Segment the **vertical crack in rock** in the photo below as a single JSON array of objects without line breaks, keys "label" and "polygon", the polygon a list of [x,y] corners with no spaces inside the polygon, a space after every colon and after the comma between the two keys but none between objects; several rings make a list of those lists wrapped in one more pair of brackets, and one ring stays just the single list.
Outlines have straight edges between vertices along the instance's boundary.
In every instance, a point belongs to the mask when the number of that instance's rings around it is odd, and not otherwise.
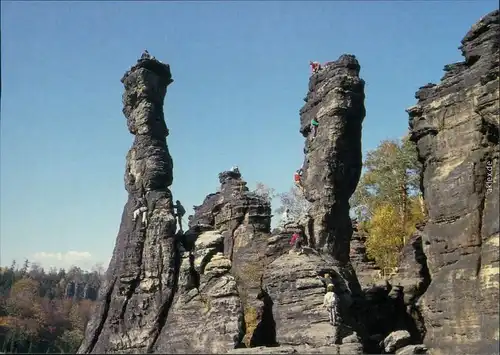
[{"label": "vertical crack in rock", "polygon": [[[359,293],[360,287],[349,259],[350,243],[353,230],[349,213],[349,198],[354,192],[360,177],[362,164],[361,137],[362,123],[365,116],[364,95],[364,82],[359,76],[360,66],[354,55],[342,55],[338,60],[326,64],[323,70],[311,76],[306,103],[300,112],[301,118],[301,132],[306,138],[303,183],[306,199],[312,203],[310,214],[313,219],[313,234],[316,248],[333,256],[339,264],[341,272],[348,281],[352,292]],[[315,139],[311,131],[311,119],[316,120],[319,124]]]},{"label": "vertical crack in rock", "polygon": [[498,172],[499,150],[498,146],[499,112],[499,50],[498,39],[500,35],[499,11],[495,10],[479,20],[464,37],[461,48],[465,61],[445,66],[446,73],[438,85],[428,84],[416,93],[417,105],[408,109],[412,140],[416,142],[420,161],[424,164],[421,183],[429,213],[429,220],[423,232],[424,248],[432,281],[419,302],[422,315],[427,325],[424,343],[431,348],[438,348],[442,354],[492,353],[498,351],[499,317],[498,305],[499,269],[499,229]]},{"label": "vertical crack in rock", "polygon": [[123,98],[123,112],[127,120],[128,129],[135,137],[134,142],[126,157],[125,185],[128,195],[112,258],[106,274],[107,280],[98,303],[98,310],[89,323],[84,340],[78,353],[143,353],[151,349],[163,325],[174,294],[177,275],[175,235],[176,224],[173,212],[172,198],[169,187],[172,183],[172,173],[173,163],[166,144],[166,138],[169,133],[164,119],[163,105],[168,86],[172,80],[169,66],[154,59],[138,61],[124,76],[121,80],[125,87]]}]

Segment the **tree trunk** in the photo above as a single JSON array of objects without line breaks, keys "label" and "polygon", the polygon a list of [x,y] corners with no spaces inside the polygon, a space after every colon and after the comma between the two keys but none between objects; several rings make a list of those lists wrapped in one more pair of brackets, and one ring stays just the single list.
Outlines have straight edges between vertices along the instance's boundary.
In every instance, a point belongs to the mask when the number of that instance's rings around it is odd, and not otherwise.
[{"label": "tree trunk", "polygon": [[420,209],[424,217],[425,215],[426,217],[426,212],[425,205],[423,197],[421,193],[419,193],[418,196],[419,203],[420,205]]},{"label": "tree trunk", "polygon": [[[403,183],[400,188],[401,190],[402,210],[402,225],[404,233],[406,233],[407,216],[408,212],[407,210],[408,208],[408,196],[407,187],[405,183]],[[406,243],[406,234],[404,234],[403,239],[403,245],[407,244]]]}]

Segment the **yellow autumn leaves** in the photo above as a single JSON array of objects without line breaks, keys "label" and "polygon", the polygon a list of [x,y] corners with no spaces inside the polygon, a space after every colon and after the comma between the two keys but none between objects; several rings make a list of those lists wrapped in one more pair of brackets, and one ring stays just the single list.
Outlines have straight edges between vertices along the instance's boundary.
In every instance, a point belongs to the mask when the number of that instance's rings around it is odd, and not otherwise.
[{"label": "yellow autumn leaves", "polygon": [[374,260],[383,271],[396,267],[401,250],[415,231],[415,224],[425,219],[425,209],[422,203],[419,187],[420,172],[421,168],[417,158],[416,146],[405,136],[402,140],[391,140],[383,141],[378,147],[367,154],[364,163],[364,172],[357,189],[351,200],[351,205],[360,223],[359,228],[361,233],[367,233],[367,240],[366,245],[368,257]]}]

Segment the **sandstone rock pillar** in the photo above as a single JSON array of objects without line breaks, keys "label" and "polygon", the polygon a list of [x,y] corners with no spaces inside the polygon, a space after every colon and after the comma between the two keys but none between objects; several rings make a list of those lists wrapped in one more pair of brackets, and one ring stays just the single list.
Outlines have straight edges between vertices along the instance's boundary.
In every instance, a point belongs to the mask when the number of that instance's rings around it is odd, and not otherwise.
[{"label": "sandstone rock pillar", "polygon": [[[362,162],[361,139],[362,122],[365,116],[364,97],[364,82],[359,76],[360,66],[354,55],[342,55],[338,60],[326,64],[320,72],[311,76],[309,84],[309,90],[304,107],[300,111],[301,127],[300,132],[306,137],[303,183],[306,199],[312,203],[310,214],[313,220],[313,229],[309,230],[311,246],[333,256],[340,266],[349,266],[343,270],[354,273],[349,261],[350,242],[353,230],[349,213],[349,199],[354,192],[360,177]],[[311,134],[310,124],[313,117],[319,124],[316,137]],[[347,278],[356,283],[355,276]]]},{"label": "sandstone rock pillar", "polygon": [[[141,60],[128,71],[121,80],[125,87],[123,98],[123,112],[127,120],[128,129],[135,137],[134,142],[126,157],[125,186],[128,193],[128,199],[123,211],[121,223],[114,250],[106,275],[106,279],[101,288],[97,308],[87,327],[85,338],[78,353],[144,353],[152,348],[164,324],[173,296],[178,270],[178,256],[175,240],[176,223],[173,214],[172,196],[169,187],[172,183],[172,161],[166,142],[168,131],[164,118],[163,104],[168,85],[172,82],[169,66],[154,59]],[[134,211],[141,207],[146,208],[147,225],[142,223],[142,215],[134,220]]]}]

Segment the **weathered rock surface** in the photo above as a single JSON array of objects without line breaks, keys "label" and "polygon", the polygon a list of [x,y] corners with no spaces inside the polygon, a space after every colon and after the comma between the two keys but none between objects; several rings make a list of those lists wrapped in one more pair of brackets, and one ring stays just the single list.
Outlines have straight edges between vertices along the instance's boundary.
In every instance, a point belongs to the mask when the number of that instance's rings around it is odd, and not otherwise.
[{"label": "weathered rock surface", "polygon": [[[112,258],[106,274],[106,279],[100,290],[99,302],[94,314],[87,327],[85,338],[78,351],[80,353],[137,353],[149,351],[153,348],[163,327],[172,301],[177,280],[178,256],[175,239],[176,224],[173,213],[172,197],[169,188],[172,182],[172,161],[166,143],[168,132],[163,114],[163,102],[168,86],[172,81],[169,66],[156,60],[141,60],[121,79],[126,89],[123,96],[124,112],[130,132],[136,136],[126,160],[125,187],[128,193],[128,199],[123,212],[121,224]],[[141,225],[141,218],[133,219],[133,212],[139,207],[147,207],[148,227]]]},{"label": "weathered rock surface", "polygon": [[411,337],[408,331],[403,330],[399,330],[391,333],[385,338],[383,342],[384,346],[384,351],[387,353],[391,353],[408,345],[411,343]]},{"label": "weathered rock surface", "polygon": [[198,236],[193,252],[183,252],[179,275],[179,286],[172,307],[169,312],[167,322],[160,335],[154,353],[223,353],[236,347],[244,335],[244,327],[243,311],[235,279],[230,273],[231,261],[222,254],[223,246],[223,236],[217,232],[206,232]]},{"label": "weathered rock surface", "polygon": [[424,345],[420,344],[416,345],[408,345],[396,351],[395,355],[405,355],[424,354],[429,354],[427,350],[428,350]]},{"label": "weathered rock surface", "polygon": [[[361,170],[361,124],[364,117],[364,83],[359,77],[359,65],[354,56],[344,55],[337,61],[329,63],[322,71],[311,76],[306,104],[301,111],[301,132],[306,138],[306,156],[304,166],[303,184],[306,198],[312,203],[307,220],[285,226],[270,237],[266,253],[268,264],[263,275],[262,286],[272,302],[272,311],[276,334],[276,341],[281,346],[265,349],[270,353],[344,353],[359,354],[363,351],[360,338],[354,333],[362,333],[355,309],[356,297],[361,296],[361,289],[349,259],[349,251],[352,229],[348,201],[358,182]],[[335,291],[340,300],[339,311],[339,325],[334,326],[330,324],[323,302],[325,286],[318,276],[326,273],[332,275]],[[304,249],[290,250],[288,244],[293,232],[300,232],[304,237]],[[320,125],[315,140],[308,136],[312,117],[318,120]]]},{"label": "weathered rock surface", "polygon": [[239,171],[226,171],[219,174],[219,180],[221,184],[220,191],[216,193],[208,195],[202,205],[194,207],[195,213],[190,219],[189,229],[185,236],[189,240],[194,240],[201,230],[216,230],[221,233],[222,239],[221,251],[231,262],[231,274],[235,278],[243,309],[244,323],[244,338],[240,339],[248,346],[271,345],[275,342],[273,321],[268,298],[262,293],[261,280],[266,264],[266,252],[270,235],[271,213],[270,202],[265,198],[249,191],[247,184],[242,178]]},{"label": "weathered rock surface", "polygon": [[382,278],[382,272],[375,262],[369,259],[366,252],[366,236],[361,233],[354,231],[350,245],[350,259],[356,273],[358,279],[362,287],[364,288],[374,284],[378,284],[383,281]]},{"label": "weathered rock surface", "polygon": [[[357,293],[361,291],[349,258],[352,227],[349,211],[349,199],[355,190],[360,177],[362,164],[361,141],[362,122],[365,116],[364,97],[364,81],[359,77],[360,65],[353,55],[342,55],[338,60],[328,63],[323,70],[311,76],[306,102],[300,112],[301,118],[301,133],[306,137],[303,182],[306,199],[312,203],[310,214],[313,220],[313,234],[310,246],[333,256],[341,268],[340,271],[349,284],[351,291]],[[310,122],[314,118],[319,124],[316,136],[313,140]]]},{"label": "weathered rock surface", "polygon": [[419,224],[416,231],[411,238],[403,248],[400,257],[396,274],[390,278],[391,284],[401,286],[404,288],[404,299],[406,305],[413,305],[426,290],[430,283],[430,276],[427,264],[427,258],[423,250],[422,237],[422,231],[425,225],[423,224]]},{"label": "weathered rock surface", "polygon": [[446,73],[438,85],[430,84],[420,89],[416,95],[417,105],[408,109],[413,140],[417,143],[419,158],[423,164],[422,183],[429,220],[423,232],[423,244],[432,281],[420,301],[420,308],[426,324],[425,344],[434,351],[446,354],[498,353],[499,329],[499,201],[498,196],[499,116],[499,11],[495,10],[476,23],[463,39],[461,49],[466,61],[446,66]]}]

